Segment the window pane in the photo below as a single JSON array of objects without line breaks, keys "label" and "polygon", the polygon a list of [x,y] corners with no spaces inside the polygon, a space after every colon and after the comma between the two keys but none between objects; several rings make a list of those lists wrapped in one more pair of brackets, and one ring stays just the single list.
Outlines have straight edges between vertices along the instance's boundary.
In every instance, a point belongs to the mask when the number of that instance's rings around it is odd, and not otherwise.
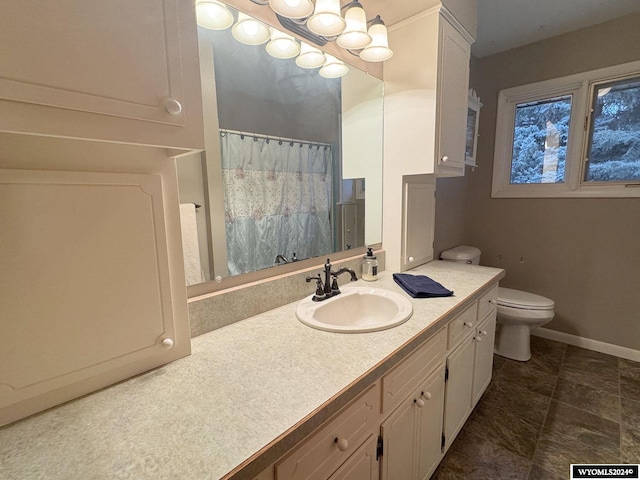
[{"label": "window pane", "polygon": [[564,179],[567,141],[569,130],[572,96],[567,96],[516,105],[514,135],[511,167],[510,184],[564,183]]},{"label": "window pane", "polygon": [[640,180],[640,78],[620,82],[597,85],[592,105],[592,123],[589,141],[589,146],[585,174],[585,181],[619,181]]}]

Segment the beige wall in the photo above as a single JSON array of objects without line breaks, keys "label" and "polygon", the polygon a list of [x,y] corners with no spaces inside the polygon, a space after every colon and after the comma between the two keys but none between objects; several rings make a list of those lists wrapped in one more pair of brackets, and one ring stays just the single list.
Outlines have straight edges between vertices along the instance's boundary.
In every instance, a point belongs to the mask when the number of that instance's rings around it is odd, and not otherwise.
[{"label": "beige wall", "polygon": [[[462,179],[439,180],[436,222],[436,247],[444,248],[462,243],[478,246],[483,251],[482,264],[504,268],[508,274],[501,285],[526,290],[548,296],[556,301],[556,318],[546,327],[563,332],[640,351],[640,199],[490,199],[495,130],[497,93],[502,89],[640,59],[640,14],[628,17],[478,60],[472,71],[471,86],[476,89],[483,103],[480,120],[478,152],[479,168]],[[450,219],[465,221],[464,230]]]}]

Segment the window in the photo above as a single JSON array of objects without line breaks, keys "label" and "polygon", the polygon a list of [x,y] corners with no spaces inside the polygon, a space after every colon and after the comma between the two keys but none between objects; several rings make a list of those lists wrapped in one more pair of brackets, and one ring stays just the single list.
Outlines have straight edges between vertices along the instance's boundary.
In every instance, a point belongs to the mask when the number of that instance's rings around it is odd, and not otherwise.
[{"label": "window", "polygon": [[640,61],[629,64],[501,91],[499,95],[492,192],[492,197],[609,197],[640,196]]},{"label": "window", "polygon": [[595,85],[592,102],[588,149],[584,180],[590,182],[627,182],[640,181],[640,76],[631,79]]}]

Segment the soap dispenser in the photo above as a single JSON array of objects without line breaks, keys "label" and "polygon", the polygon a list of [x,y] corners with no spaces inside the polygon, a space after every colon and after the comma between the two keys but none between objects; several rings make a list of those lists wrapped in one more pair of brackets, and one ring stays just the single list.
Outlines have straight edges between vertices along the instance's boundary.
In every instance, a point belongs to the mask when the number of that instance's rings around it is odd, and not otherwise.
[{"label": "soap dispenser", "polygon": [[362,267],[362,279],[366,281],[376,281],[378,272],[378,261],[374,255],[371,247],[368,247],[366,255],[363,257],[364,259]]}]

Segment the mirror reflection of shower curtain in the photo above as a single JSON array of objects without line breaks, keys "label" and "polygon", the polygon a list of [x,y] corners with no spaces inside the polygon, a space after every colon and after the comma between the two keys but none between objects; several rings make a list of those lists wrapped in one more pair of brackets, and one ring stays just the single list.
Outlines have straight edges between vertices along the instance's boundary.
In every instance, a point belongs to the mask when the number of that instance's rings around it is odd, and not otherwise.
[{"label": "mirror reflection of shower curtain", "polygon": [[223,131],[221,138],[222,164],[229,274],[234,275],[273,266],[276,255],[281,254],[290,259],[295,253],[298,260],[332,253],[331,209],[332,205],[332,150],[330,145],[294,142],[267,139]]}]

